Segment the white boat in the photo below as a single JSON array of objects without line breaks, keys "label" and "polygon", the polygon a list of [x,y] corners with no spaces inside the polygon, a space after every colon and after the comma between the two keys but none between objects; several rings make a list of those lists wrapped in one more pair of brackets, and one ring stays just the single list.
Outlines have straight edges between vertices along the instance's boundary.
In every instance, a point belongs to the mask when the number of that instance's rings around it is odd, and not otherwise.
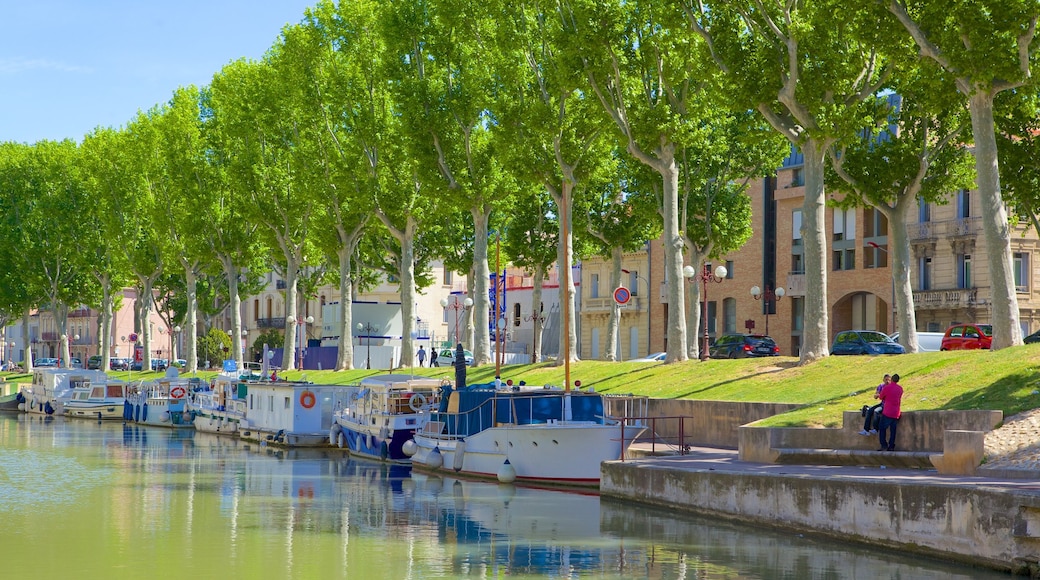
[{"label": "white boat", "polygon": [[221,374],[213,379],[208,386],[189,393],[187,405],[188,418],[197,431],[236,435],[246,415],[246,400],[247,386],[235,375]]},{"label": "white boat", "polygon": [[[423,470],[453,472],[498,480],[548,484],[598,486],[600,479],[600,464],[604,461],[621,459],[627,448],[645,429],[642,425],[607,416],[604,410],[604,396],[595,392],[569,391],[555,387],[518,387],[488,384],[467,386],[451,392],[441,399],[439,408],[413,437],[414,445],[405,445],[405,453],[413,452],[413,468]],[[636,417],[645,417],[645,410],[633,410]],[[645,406],[645,399],[636,399],[640,405]]]},{"label": "white boat", "polygon": [[166,377],[159,379],[135,384],[134,388],[128,397],[123,417],[126,421],[149,425],[177,428],[194,428],[187,405],[190,396],[209,387],[201,379],[184,377]]},{"label": "white boat", "polygon": [[73,418],[102,419],[119,419],[123,418],[129,386],[125,381],[109,380],[104,382],[96,382],[82,383],[73,389],[72,395],[64,404],[64,416]]},{"label": "white boat", "polygon": [[308,382],[270,381],[259,380],[239,383],[238,394],[245,392],[245,403],[248,409],[247,415],[239,427],[239,435],[242,439],[256,441],[262,444],[273,444],[288,447],[327,447],[335,409],[344,407],[360,387],[353,385],[321,385]]},{"label": "white boat", "polygon": [[82,388],[94,383],[104,383],[109,380],[107,375],[103,371],[61,368],[40,368],[34,369],[32,382],[21,390],[25,398],[24,411],[35,414],[60,415],[64,414],[64,404],[72,395],[74,388]]},{"label": "white boat", "polygon": [[382,375],[363,378],[356,396],[348,404],[334,412],[334,422],[329,433],[329,444],[348,449],[354,455],[398,463],[410,463],[411,459],[403,451],[404,444],[411,440],[417,428],[421,426],[436,407],[438,393],[443,384],[439,379],[405,375]]}]

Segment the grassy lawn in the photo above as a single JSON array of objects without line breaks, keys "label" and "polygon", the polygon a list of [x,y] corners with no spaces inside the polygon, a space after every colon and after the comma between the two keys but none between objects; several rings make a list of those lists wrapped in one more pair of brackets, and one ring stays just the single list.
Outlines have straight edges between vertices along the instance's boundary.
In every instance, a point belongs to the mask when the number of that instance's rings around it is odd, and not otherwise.
[{"label": "grassy lawn", "polygon": [[[1005,417],[1040,406],[1040,343],[990,352],[937,352],[892,356],[829,357],[806,367],[797,367],[797,359],[786,357],[760,359],[689,361],[678,364],[584,361],[571,365],[571,380],[605,393],[628,393],[664,398],[795,403],[805,405],[797,410],[767,420],[772,425],[840,426],[842,411],[855,410],[872,401],[873,391],[885,373],[899,373],[904,390],[903,410],[968,409],[992,409],[1004,411]],[[562,385],[564,369],[545,363],[536,365],[515,365],[502,368],[502,378],[534,385],[547,384]],[[291,371],[279,374],[281,378],[327,384],[352,384],[365,376],[387,372],[375,369],[346,371]],[[494,365],[470,369],[467,381],[472,383],[493,381],[495,373]],[[414,374],[454,379],[453,368],[411,368]],[[115,372],[110,375],[127,381],[159,377],[163,373],[141,372]],[[30,377],[24,374],[0,373],[9,381],[28,382]],[[197,376],[209,378],[214,372],[202,372]]]}]

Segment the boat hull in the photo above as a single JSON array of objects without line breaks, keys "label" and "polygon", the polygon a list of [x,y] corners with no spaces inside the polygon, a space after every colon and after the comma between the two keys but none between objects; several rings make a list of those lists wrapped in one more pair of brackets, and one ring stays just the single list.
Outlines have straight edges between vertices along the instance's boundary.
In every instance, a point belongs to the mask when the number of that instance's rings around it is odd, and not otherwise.
[{"label": "boat hull", "polygon": [[414,468],[425,471],[445,471],[492,479],[504,480],[503,467],[507,459],[517,482],[585,486],[598,486],[600,479],[600,464],[604,461],[620,459],[623,451],[643,429],[625,426],[623,442],[621,425],[601,424],[586,422],[556,422],[550,424],[516,425],[489,428],[467,437],[443,437],[422,433],[414,437],[418,450],[412,459]]},{"label": "boat hull", "polygon": [[403,447],[406,442],[412,439],[415,433],[415,429],[396,429],[392,431],[371,429],[353,422],[339,419],[336,424],[339,428],[338,432],[342,437],[337,436],[337,431],[334,427],[330,442],[335,439],[334,444],[347,449],[351,454],[376,460],[402,464],[410,464],[412,459],[403,452]]},{"label": "boat hull", "polygon": [[64,404],[64,415],[71,418],[113,420],[123,418],[124,408],[124,402],[90,403],[85,404],[77,402],[71,401]]}]

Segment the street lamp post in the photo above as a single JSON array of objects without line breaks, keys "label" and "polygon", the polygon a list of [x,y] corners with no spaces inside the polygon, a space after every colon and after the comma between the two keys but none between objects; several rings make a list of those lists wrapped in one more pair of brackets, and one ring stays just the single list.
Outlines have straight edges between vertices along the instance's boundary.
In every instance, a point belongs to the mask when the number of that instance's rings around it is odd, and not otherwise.
[{"label": "street lamp post", "polygon": [[720,283],[724,280],[728,272],[725,266],[719,265],[712,274],[709,263],[705,263],[699,274],[696,269],[688,265],[683,268],[683,275],[692,282],[694,283],[699,279],[703,285],[702,299],[703,297],[703,329],[702,344],[699,357],[702,362],[709,358],[708,349],[709,338],[708,325],[708,309],[707,290],[709,281],[713,282]]},{"label": "street lamp post", "polygon": [[360,322],[356,325],[359,332],[365,332],[368,336],[368,347],[366,351],[366,368],[371,370],[371,347],[372,333],[379,330],[379,326],[371,323],[362,323]]},{"label": "street lamp post", "polygon": [[760,299],[764,300],[765,318],[765,334],[769,336],[769,318],[771,309],[774,307],[775,303],[782,299],[785,294],[785,289],[782,287],[776,288],[775,291],[767,284],[764,292],[756,285],[751,288],[750,292],[752,296],[756,301]]},{"label": "street lamp post", "polygon": [[440,301],[441,306],[446,309],[456,310],[455,321],[454,343],[460,343],[462,342],[458,336],[460,316],[461,312],[469,309],[474,303],[471,297],[466,297],[463,301],[459,301],[456,295],[453,300],[449,301],[448,298],[442,298]]}]

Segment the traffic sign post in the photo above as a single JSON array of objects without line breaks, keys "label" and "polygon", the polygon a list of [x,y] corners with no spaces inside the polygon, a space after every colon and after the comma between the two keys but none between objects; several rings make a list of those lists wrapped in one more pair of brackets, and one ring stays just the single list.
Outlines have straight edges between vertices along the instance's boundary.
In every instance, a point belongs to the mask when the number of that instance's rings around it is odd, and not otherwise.
[{"label": "traffic sign post", "polygon": [[631,294],[629,290],[622,286],[615,289],[613,294],[613,298],[618,305],[624,305],[628,303],[631,298]]}]

